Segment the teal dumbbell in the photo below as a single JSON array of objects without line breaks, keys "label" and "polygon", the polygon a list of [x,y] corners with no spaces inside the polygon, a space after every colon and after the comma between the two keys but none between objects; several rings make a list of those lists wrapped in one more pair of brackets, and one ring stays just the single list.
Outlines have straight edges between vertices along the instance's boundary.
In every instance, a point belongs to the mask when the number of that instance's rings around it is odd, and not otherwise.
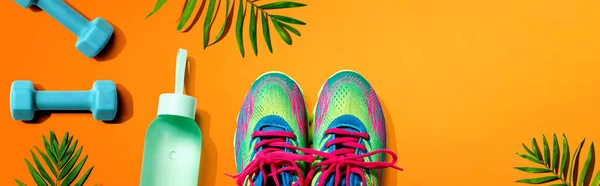
[{"label": "teal dumbbell", "polygon": [[116,116],[118,104],[118,98],[116,86],[111,80],[101,80],[95,81],[90,91],[35,91],[32,81],[24,80],[17,80],[12,83],[10,95],[10,105],[11,115],[14,120],[22,120],[29,121],[33,119],[36,110],[52,110],[73,111],[90,110],[95,120],[112,121]]},{"label": "teal dumbbell", "polygon": [[99,17],[90,22],[61,0],[15,0],[15,2],[24,8],[28,8],[33,5],[35,5],[46,12],[52,17],[54,18],[78,37],[78,40],[75,45],[78,51],[79,51],[89,58],[95,57],[105,46],[112,36],[114,29],[107,21]]}]

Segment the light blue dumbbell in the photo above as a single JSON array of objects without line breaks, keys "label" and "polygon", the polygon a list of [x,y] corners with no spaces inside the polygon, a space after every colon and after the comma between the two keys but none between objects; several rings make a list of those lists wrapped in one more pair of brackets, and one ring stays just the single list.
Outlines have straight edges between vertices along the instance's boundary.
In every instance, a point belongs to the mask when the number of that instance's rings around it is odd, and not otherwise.
[{"label": "light blue dumbbell", "polygon": [[33,5],[35,5],[43,10],[58,21],[78,37],[78,41],[76,43],[76,48],[87,57],[90,58],[95,57],[105,46],[113,34],[113,27],[105,20],[99,17],[90,22],[61,0],[15,0],[15,2],[24,8],[28,8]]},{"label": "light blue dumbbell", "polygon": [[90,110],[95,120],[111,121],[116,117],[118,102],[116,85],[112,81],[106,80],[99,80],[94,82],[93,87],[90,91],[35,91],[32,81],[24,80],[17,80],[12,83],[10,97],[10,104],[11,114],[14,120],[22,120],[29,121],[33,119],[36,110],[65,110],[69,111]]}]

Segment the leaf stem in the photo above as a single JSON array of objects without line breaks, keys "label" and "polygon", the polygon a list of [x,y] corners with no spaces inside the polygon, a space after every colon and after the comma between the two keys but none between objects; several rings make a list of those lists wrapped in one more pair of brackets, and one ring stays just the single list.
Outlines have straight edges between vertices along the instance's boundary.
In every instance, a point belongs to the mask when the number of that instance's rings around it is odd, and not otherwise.
[{"label": "leaf stem", "polygon": [[269,13],[268,13],[264,10],[262,8],[261,9],[259,5],[255,4],[255,1],[258,1],[256,0],[245,0],[246,2],[251,4],[252,6],[256,8],[263,13],[270,17],[271,17]]},{"label": "leaf stem", "polygon": [[565,184],[569,186],[572,186],[565,180],[564,179],[564,178],[558,175],[553,171],[551,171],[551,173],[559,178],[559,180],[560,180]]},{"label": "leaf stem", "polygon": [[[544,165],[554,176],[558,177],[560,181],[561,181],[565,184],[569,186],[571,186],[571,184],[566,181],[565,178],[562,177],[555,173],[553,169],[552,171],[552,168],[548,167],[549,166]],[[540,159],[536,157],[536,159],[544,163],[545,164],[547,163],[543,160],[540,160]]]}]

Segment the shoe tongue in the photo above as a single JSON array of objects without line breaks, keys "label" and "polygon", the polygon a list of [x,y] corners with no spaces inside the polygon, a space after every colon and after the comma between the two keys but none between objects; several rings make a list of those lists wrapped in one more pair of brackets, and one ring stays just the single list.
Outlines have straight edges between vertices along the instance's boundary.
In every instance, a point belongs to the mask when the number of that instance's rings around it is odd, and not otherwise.
[{"label": "shoe tongue", "polygon": [[360,132],[358,129],[350,125],[343,125],[339,127],[338,128],[346,130],[352,132]]},{"label": "shoe tongue", "polygon": [[[285,172],[283,172],[278,175],[278,178],[281,186],[287,186],[292,184],[292,182],[296,180],[294,176],[289,173]],[[274,125],[266,124],[260,128],[260,130],[265,131],[287,131],[282,127],[276,126]],[[272,177],[268,177],[266,181],[266,185],[276,185],[273,180]],[[267,172],[262,174],[263,175],[269,174],[270,167],[264,167],[264,170],[268,171]],[[263,183],[258,181],[257,179],[255,184],[259,185]],[[284,151],[289,152],[291,151],[288,149],[284,149]],[[264,179],[261,176],[260,180]],[[261,151],[262,147],[258,149]]]},{"label": "shoe tongue", "polygon": [[[357,128],[352,125],[346,124],[340,124],[337,128],[345,130],[352,132],[359,132],[361,131],[357,129]],[[329,150],[336,150],[340,148],[342,148],[337,145],[334,145],[330,147],[331,149]],[[334,137],[338,137],[340,136],[334,135]]]},{"label": "shoe tongue", "polygon": [[[265,170],[267,170],[266,174],[261,172],[255,179],[254,181],[255,185],[262,185],[264,180],[264,185],[271,186],[276,185],[274,179],[270,176],[265,180],[264,174],[265,175],[271,173],[268,171],[270,168],[265,167]],[[290,186],[299,178],[286,172],[283,172],[278,175],[279,183],[282,186]]]},{"label": "shoe tongue", "polygon": [[[352,172],[350,177],[349,184],[350,185],[346,185],[346,176],[344,176],[340,177],[340,185],[343,186],[348,186],[361,185],[362,181],[362,180],[359,175],[357,175],[353,173]],[[328,186],[334,186],[335,180],[335,175],[330,175],[330,178],[327,180],[325,185]]]},{"label": "shoe tongue", "polygon": [[[360,130],[355,126],[351,124],[342,123],[337,126],[337,128],[345,130],[352,132],[363,132]],[[361,177],[357,175],[353,173],[352,173],[350,177],[350,186],[355,185],[360,185],[362,182]],[[326,185],[331,186],[333,186],[334,182],[334,177],[331,177]],[[341,184],[342,186],[346,186],[346,176],[343,176],[341,179]],[[336,145],[333,145],[332,147],[333,149],[337,149],[340,147]]]},{"label": "shoe tongue", "polygon": [[[264,125],[259,128],[259,130],[264,131],[279,131],[286,132],[285,128],[279,126],[267,124]],[[274,137],[261,137],[261,139],[271,139]],[[262,150],[262,147],[261,148]]]},{"label": "shoe tongue", "polygon": [[[263,126],[259,129],[262,131],[280,131],[284,132],[287,131],[283,128],[278,126],[266,124],[266,125]],[[260,139],[270,139],[273,137],[263,137]]]},{"label": "shoe tongue", "polygon": [[266,125],[262,127],[261,130],[266,131],[285,131],[285,129],[281,127],[272,125]]},{"label": "shoe tongue", "polygon": [[336,128],[342,129],[353,132],[361,132],[358,127],[352,124],[348,123],[341,123],[337,125]]}]

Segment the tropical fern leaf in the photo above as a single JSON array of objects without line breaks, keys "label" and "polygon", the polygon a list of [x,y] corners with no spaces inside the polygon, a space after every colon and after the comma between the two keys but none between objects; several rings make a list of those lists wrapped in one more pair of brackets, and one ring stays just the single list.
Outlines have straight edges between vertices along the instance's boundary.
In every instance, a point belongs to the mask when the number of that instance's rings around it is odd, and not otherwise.
[{"label": "tropical fern leaf", "polygon": [[[203,30],[203,46],[205,49],[208,45],[208,42],[210,30],[211,24],[212,26],[213,17],[215,10],[215,8],[216,0],[209,0],[209,3],[206,16],[205,18]],[[227,16],[228,16],[229,10],[229,0],[227,0],[227,11],[225,12],[226,16]],[[227,17],[226,18],[227,21]]]},{"label": "tropical fern leaf", "polygon": [[12,179],[17,183],[18,186],[25,186],[27,185],[22,182],[16,179]]},{"label": "tropical fern leaf", "polygon": [[[44,151],[40,150],[36,145],[34,147],[36,151],[30,150],[33,162],[33,165],[27,158],[25,161],[29,171],[37,186],[80,186],[84,184],[93,169],[93,166],[88,169],[85,173],[79,176],[86,161],[88,156],[87,155],[79,161],[83,146],[78,146],[78,140],[73,141],[73,137],[67,131],[64,135],[60,143],[58,141],[54,132],[50,131],[49,139],[43,136],[44,146]],[[16,179],[14,179],[18,186],[25,185],[26,184]]]},{"label": "tropical fern leaf", "polygon": [[238,46],[239,49],[242,56],[243,58],[245,55],[243,43],[243,33],[242,35],[243,30],[244,16],[245,8],[245,4],[246,6],[245,0],[237,0],[239,1],[237,18],[236,25],[236,39]]},{"label": "tropical fern leaf", "polygon": [[155,5],[155,6],[151,12],[152,13],[150,13],[145,17],[147,18],[151,16],[155,13],[165,4],[167,0],[158,0],[156,4]]},{"label": "tropical fern leaf", "polygon": [[266,14],[262,13],[260,13],[261,15],[263,35],[265,40],[265,42],[268,48],[271,53],[273,52],[272,48],[270,32],[269,23]]},{"label": "tropical fern leaf", "polygon": [[177,28],[177,31],[181,31],[191,16],[194,10],[197,0],[187,0],[187,2],[182,13],[180,21]]},{"label": "tropical fern leaf", "polygon": [[254,54],[258,56],[257,37],[257,25],[258,15],[262,18],[263,37],[265,37],[265,43],[272,54],[272,45],[270,36],[269,23],[270,22],[276,30],[278,34],[284,42],[291,46],[292,42],[291,37],[288,32],[294,33],[296,35],[300,36],[300,32],[295,28],[284,23],[285,22],[301,25],[305,25],[306,23],[290,17],[279,15],[271,14],[266,10],[281,9],[292,8],[306,6],[305,4],[289,1],[280,1],[261,5],[257,5],[255,1],[246,0],[240,1],[237,22],[236,32],[238,47],[242,56],[245,56],[243,37],[243,23],[246,15],[243,8],[248,4],[249,4],[250,13],[248,14],[250,17],[250,22],[248,26],[249,33],[249,37]]},{"label": "tropical fern leaf", "polygon": [[[225,7],[224,20],[216,37],[210,42],[210,33],[219,8],[217,0],[206,0],[208,4],[204,21],[203,30],[203,49],[221,40],[226,34],[228,26],[232,23],[231,11],[237,8],[237,14],[235,17],[235,22],[236,42],[241,55],[244,57],[246,52],[244,42],[244,22],[249,17],[249,23],[247,24],[248,34],[254,55],[258,55],[258,46],[257,42],[258,38],[258,22],[260,20],[265,43],[271,54],[273,50],[271,38],[271,33],[270,24],[274,27],[279,36],[286,44],[291,45],[293,42],[290,33],[301,37],[301,33],[297,28],[291,25],[306,25],[306,23],[298,19],[283,15],[279,15],[270,13],[271,10],[276,10],[303,7],[307,4],[291,1],[281,0],[274,2],[259,5],[257,0],[239,0],[237,5],[232,5],[231,0],[225,0]],[[187,1],[176,31],[180,31],[188,21],[194,10],[197,0],[187,0]],[[167,0],[158,0],[154,8],[147,17],[151,16],[165,4]]]},{"label": "tropical fern leaf", "polygon": [[579,175],[579,178],[574,175],[578,172],[579,156],[585,142],[585,139],[583,139],[573,154],[570,162],[569,159],[570,154],[568,142],[566,137],[563,133],[563,138],[562,142],[563,146],[562,153],[562,157],[559,159],[561,149],[559,149],[559,143],[556,135],[554,133],[551,150],[545,135],[542,136],[542,149],[539,149],[537,141],[534,137],[532,141],[531,149],[524,144],[522,145],[527,154],[516,153],[521,157],[543,167],[515,167],[515,169],[525,172],[537,175],[542,175],[534,178],[530,178],[518,180],[515,182],[529,184],[542,184],[547,183],[552,185],[550,186],[599,186],[600,182],[600,170],[592,180],[586,180],[586,178],[592,178],[595,155],[595,150],[593,142],[590,146],[588,155]]}]

